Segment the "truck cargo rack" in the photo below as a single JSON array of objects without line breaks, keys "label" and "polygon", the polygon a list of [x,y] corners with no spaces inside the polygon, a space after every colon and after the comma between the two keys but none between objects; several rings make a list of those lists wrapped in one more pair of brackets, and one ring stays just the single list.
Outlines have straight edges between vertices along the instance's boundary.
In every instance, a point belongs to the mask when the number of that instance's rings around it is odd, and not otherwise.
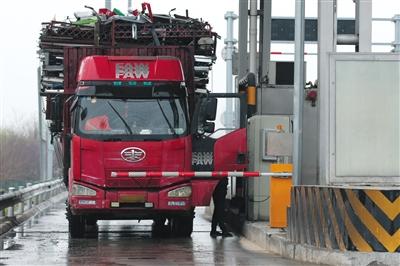
[{"label": "truck cargo rack", "polygon": [[114,19],[109,23],[100,22],[98,29],[94,26],[83,26],[68,22],[53,21],[42,23],[43,26],[40,38],[40,48],[48,48],[56,46],[64,46],[69,44],[76,46],[83,45],[123,47],[134,45],[152,45],[156,44],[154,39],[157,38],[160,45],[183,45],[181,46],[193,45],[195,50],[195,54],[215,57],[217,39],[219,38],[218,34],[212,31],[211,27],[208,23],[196,22],[189,23],[185,22],[166,23],[162,22],[150,23],[140,23]]}]

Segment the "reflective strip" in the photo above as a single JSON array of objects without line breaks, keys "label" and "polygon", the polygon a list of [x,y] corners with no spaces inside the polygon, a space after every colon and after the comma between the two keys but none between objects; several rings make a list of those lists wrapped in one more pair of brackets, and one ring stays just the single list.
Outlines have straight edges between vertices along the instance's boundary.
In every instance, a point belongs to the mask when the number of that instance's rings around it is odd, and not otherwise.
[{"label": "reflective strip", "polygon": [[256,87],[254,86],[248,86],[247,91],[248,95],[247,96],[247,101],[248,105],[256,105]]},{"label": "reflective strip", "polygon": [[179,176],[179,172],[162,172],[162,176],[165,177],[174,177]]},{"label": "reflective strip", "polygon": [[194,176],[197,177],[212,177],[212,172],[194,172]]},{"label": "reflective strip", "polygon": [[282,177],[291,177],[292,175],[292,173],[288,172],[268,172],[264,173],[260,173],[259,177],[260,176],[263,176],[261,177],[267,176]]},{"label": "reflective strip", "polygon": [[244,175],[244,173],[242,172],[228,172],[228,176],[237,177],[243,177]]},{"label": "reflective strip", "polygon": [[128,177],[145,177],[147,176],[146,172],[129,172],[128,175]]}]

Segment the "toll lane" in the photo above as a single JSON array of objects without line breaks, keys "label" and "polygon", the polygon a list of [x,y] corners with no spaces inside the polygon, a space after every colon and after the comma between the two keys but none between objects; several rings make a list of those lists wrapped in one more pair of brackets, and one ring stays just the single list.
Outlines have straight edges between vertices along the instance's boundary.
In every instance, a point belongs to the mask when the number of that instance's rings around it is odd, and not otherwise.
[{"label": "toll lane", "polygon": [[30,220],[1,239],[0,265],[134,265],[306,265],[267,253],[248,241],[237,236],[230,238],[218,238],[214,239],[209,236],[210,223],[202,217],[203,209],[197,210],[193,234],[191,238],[174,238],[167,236],[154,236],[151,231],[151,221],[99,221],[98,236],[86,239],[70,239],[68,235],[64,203],[60,203]]}]

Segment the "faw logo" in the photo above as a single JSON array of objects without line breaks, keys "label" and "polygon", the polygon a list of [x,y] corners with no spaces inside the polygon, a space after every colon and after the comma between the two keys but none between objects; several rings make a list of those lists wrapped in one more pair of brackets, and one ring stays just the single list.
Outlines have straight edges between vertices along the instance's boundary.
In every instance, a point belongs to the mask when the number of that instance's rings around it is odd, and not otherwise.
[{"label": "faw logo", "polygon": [[146,155],[145,151],[139,148],[135,147],[130,147],[121,151],[121,156],[123,160],[130,162],[139,162],[143,160],[146,156]]},{"label": "faw logo", "polygon": [[203,166],[208,165],[212,165],[213,163],[213,152],[192,152],[192,165],[196,166],[197,165]]},{"label": "faw logo", "polygon": [[115,78],[119,79],[138,78],[142,78],[147,79],[149,75],[149,66],[148,64],[140,63],[133,63],[135,64],[127,63],[117,63],[116,65],[115,74]]}]

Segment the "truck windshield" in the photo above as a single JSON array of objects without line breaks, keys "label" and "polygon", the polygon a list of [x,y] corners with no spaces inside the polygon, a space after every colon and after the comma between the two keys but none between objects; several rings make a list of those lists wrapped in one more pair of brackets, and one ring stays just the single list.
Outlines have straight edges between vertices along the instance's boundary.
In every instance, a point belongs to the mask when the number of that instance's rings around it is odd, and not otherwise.
[{"label": "truck windshield", "polygon": [[141,99],[111,99],[91,97],[80,97],[77,120],[77,133],[89,137],[106,140],[133,139],[162,139],[178,137],[187,134],[187,121],[183,101],[178,98],[163,98]]}]

